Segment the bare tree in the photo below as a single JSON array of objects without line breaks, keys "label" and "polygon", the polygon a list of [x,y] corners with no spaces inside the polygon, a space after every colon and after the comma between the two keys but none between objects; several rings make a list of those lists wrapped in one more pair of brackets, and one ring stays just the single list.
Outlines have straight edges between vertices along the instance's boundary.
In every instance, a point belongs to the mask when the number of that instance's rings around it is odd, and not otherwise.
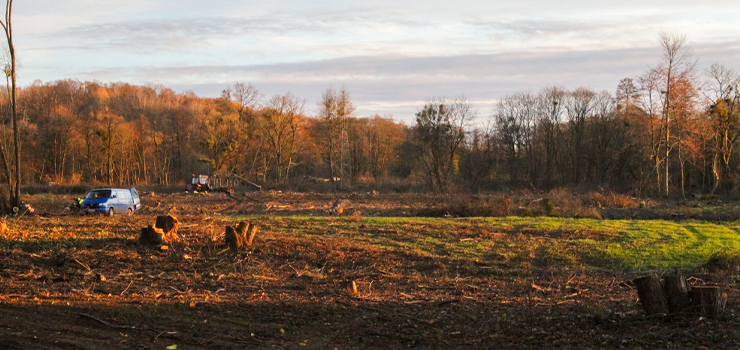
[{"label": "bare tree", "polygon": [[347,123],[348,119],[354,115],[355,107],[352,103],[349,91],[343,88],[338,92],[332,88],[328,88],[322,95],[322,97],[318,104],[317,116],[322,120],[322,134],[320,138],[324,151],[324,157],[329,169],[329,174],[334,188],[336,189],[335,177],[339,177],[341,182],[340,185],[344,182],[349,164],[348,157],[349,150],[348,143]]},{"label": "bare tree", "polygon": [[[733,70],[715,63],[706,71],[707,81],[703,93],[709,104],[708,114],[710,121],[712,142],[710,146],[712,159],[712,171],[714,182],[711,194],[716,191],[721,181],[723,169],[731,174],[730,161],[740,134],[740,111],[738,105],[740,101],[740,93],[738,89],[740,82],[740,75]],[[719,165],[721,161],[724,166]]]},{"label": "bare tree", "polygon": [[657,193],[661,193],[662,183],[661,165],[663,164],[662,158],[660,154],[662,134],[661,133],[660,121],[658,121],[659,107],[661,99],[659,83],[660,78],[657,70],[652,69],[638,77],[641,93],[641,107],[648,115],[649,120],[648,123],[650,142],[650,159],[656,175],[656,187]]},{"label": "bare tree", "polygon": [[455,159],[465,139],[465,129],[474,117],[476,113],[471,104],[464,96],[453,100],[442,98],[428,100],[416,115],[416,125],[414,131],[414,136],[418,146],[420,158],[424,165],[428,183],[432,189],[443,192],[452,191],[452,176],[455,170]]},{"label": "bare tree", "polygon": [[20,142],[18,120],[17,116],[16,85],[16,67],[15,50],[13,42],[12,23],[12,0],[7,0],[6,4],[4,20],[0,20],[0,24],[4,30],[8,47],[10,59],[9,66],[5,70],[6,75],[10,80],[10,99],[12,112],[13,140],[15,155],[15,187],[11,196],[12,205],[17,207],[20,206],[20,186],[21,182],[20,155]]},{"label": "bare tree", "polygon": [[259,119],[259,127],[263,140],[274,154],[275,160],[275,181],[278,182],[282,179],[282,170],[285,159],[283,156],[287,156],[287,164],[284,164],[286,180],[292,159],[296,151],[296,138],[298,129],[302,118],[305,101],[289,93],[285,95],[278,95],[274,96],[269,100],[268,105],[262,112]]},{"label": "bare tree", "polygon": [[229,87],[221,92],[223,97],[234,102],[242,109],[250,108],[253,109],[257,107],[262,100],[263,96],[256,87],[254,87],[251,83],[245,84],[242,82],[236,82],[233,87]]},{"label": "bare tree", "polygon": [[582,165],[581,163],[584,152],[584,141],[586,129],[586,123],[587,117],[591,114],[593,107],[593,103],[596,93],[585,88],[578,88],[566,94],[565,103],[566,115],[568,122],[568,131],[569,139],[568,148],[570,152],[571,168],[573,179],[573,183],[578,184],[582,179]]},{"label": "bare tree", "polygon": [[557,140],[560,135],[561,123],[563,111],[564,100],[567,93],[564,89],[557,87],[548,87],[541,91],[538,98],[539,104],[538,108],[539,112],[539,116],[538,120],[539,128],[543,135],[545,152],[544,177],[544,184],[546,188],[550,188],[554,186],[555,178],[554,166],[556,165],[556,161],[558,150]]},{"label": "bare tree", "polygon": [[[662,125],[665,178],[665,195],[669,196],[669,157],[674,144],[678,146],[679,154],[679,162],[681,157],[680,150],[680,137],[676,143],[671,140],[671,122],[676,116],[676,111],[674,107],[674,102],[683,96],[677,96],[682,89],[676,89],[677,85],[688,80],[691,80],[696,66],[696,61],[692,60],[692,51],[686,42],[686,36],[673,33],[660,32],[659,37],[659,42],[663,51],[662,63],[656,69],[662,77],[660,94],[662,94],[662,116],[663,120]],[[682,168],[681,183],[683,188],[684,175]]]}]

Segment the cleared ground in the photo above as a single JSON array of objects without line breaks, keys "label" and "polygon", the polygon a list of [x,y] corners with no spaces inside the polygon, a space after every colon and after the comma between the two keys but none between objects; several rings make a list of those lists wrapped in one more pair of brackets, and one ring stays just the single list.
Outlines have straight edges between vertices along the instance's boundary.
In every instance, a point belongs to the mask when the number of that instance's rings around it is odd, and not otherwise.
[{"label": "cleared ground", "polygon": [[[285,348],[291,349],[496,348],[740,348],[737,313],[740,295],[736,285],[739,224],[722,222],[610,220],[538,217],[470,218],[414,217],[422,207],[428,213],[446,213],[449,205],[442,196],[361,194],[350,197],[358,213],[330,218],[325,211],[337,196],[267,193],[235,196],[238,201],[223,195],[144,195],[145,211],[132,217],[74,216],[63,210],[67,196],[35,195],[27,198],[39,215],[7,220],[10,230],[0,241],[0,349],[89,349],[134,348],[163,349],[176,344],[178,349]],[[647,271],[684,270],[693,284],[719,285],[728,295],[727,310],[719,320],[705,320],[694,314],[655,319],[644,317],[630,281]],[[136,244],[141,227],[154,223],[155,216],[170,213],[181,219],[180,236],[165,252]],[[223,248],[223,228],[244,219],[261,224],[254,246],[235,254]],[[645,208],[661,214],[694,207]],[[346,290],[350,281],[357,283],[358,295]],[[728,212],[735,210],[733,204],[724,204]]]}]

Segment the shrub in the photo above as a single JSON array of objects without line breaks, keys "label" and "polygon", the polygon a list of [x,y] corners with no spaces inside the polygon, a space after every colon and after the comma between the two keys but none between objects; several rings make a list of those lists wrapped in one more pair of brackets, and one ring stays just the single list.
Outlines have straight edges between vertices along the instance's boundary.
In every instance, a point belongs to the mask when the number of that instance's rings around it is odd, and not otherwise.
[{"label": "shrub", "polygon": [[550,198],[544,198],[541,203],[543,211],[546,216],[553,216],[554,214],[555,206]]},{"label": "shrub", "polygon": [[579,218],[586,218],[597,219],[601,220],[603,218],[601,214],[597,208],[591,207],[585,207],[587,208],[582,208],[578,210],[574,217]]},{"label": "shrub", "polygon": [[620,194],[616,194],[611,191],[606,198],[606,202],[609,207],[618,208],[628,208],[637,207],[639,204],[636,199],[628,195]]},{"label": "shrub", "polygon": [[502,205],[492,203],[492,198],[484,197],[472,197],[464,195],[452,197],[448,200],[449,204],[436,208],[428,208],[419,210],[416,215],[420,216],[435,217],[443,217],[447,216],[456,217],[500,217],[508,215],[509,207],[511,201],[507,199],[504,200]]},{"label": "shrub", "polygon": [[62,195],[73,194],[77,195],[82,194],[86,194],[92,187],[87,184],[66,185],[58,186],[53,186],[45,185],[36,184],[32,185],[21,186],[21,193],[26,195],[47,194],[60,194]]}]

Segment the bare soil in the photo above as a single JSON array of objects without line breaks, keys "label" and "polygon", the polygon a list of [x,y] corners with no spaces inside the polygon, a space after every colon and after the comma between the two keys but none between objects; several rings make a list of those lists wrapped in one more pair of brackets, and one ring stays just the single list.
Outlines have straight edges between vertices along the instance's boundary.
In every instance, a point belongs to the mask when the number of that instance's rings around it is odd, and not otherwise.
[{"label": "bare soil", "polygon": [[[740,295],[734,272],[697,270],[692,277],[706,284],[719,284],[728,295],[728,310],[718,319],[708,320],[695,315],[646,318],[638,305],[636,292],[624,272],[576,266],[554,268],[545,261],[533,261],[528,272],[507,261],[436,260],[404,250],[384,249],[352,239],[357,235],[383,235],[383,228],[364,226],[362,216],[411,216],[417,208],[444,205],[444,197],[408,195],[357,195],[350,199],[359,213],[336,219],[338,223],[355,222],[354,229],[339,231],[314,227],[305,231],[300,220],[283,220],[283,215],[306,215],[305,225],[311,225],[310,216],[324,216],[336,196],[317,194],[235,194],[236,200],[225,194],[186,195],[144,195],[145,210],[131,217],[77,216],[63,209],[69,198],[47,195],[32,196],[28,200],[38,213],[8,220],[9,231],[0,241],[0,349],[163,349],[176,344],[178,349],[353,349],[448,348],[472,349],[511,348],[531,349],[548,348],[586,349],[607,348],[644,349],[662,348],[729,349],[740,348],[740,334],[735,316]],[[156,216],[170,213],[181,219],[179,237],[164,250],[137,244],[140,227],[153,224]],[[223,248],[224,226],[237,224],[240,215],[258,215],[261,226],[255,245],[236,253]],[[512,232],[480,232],[480,239],[492,239]],[[562,232],[548,235],[553,239],[576,233]],[[346,287],[354,280],[358,293]],[[521,235],[542,233],[516,232]]]}]

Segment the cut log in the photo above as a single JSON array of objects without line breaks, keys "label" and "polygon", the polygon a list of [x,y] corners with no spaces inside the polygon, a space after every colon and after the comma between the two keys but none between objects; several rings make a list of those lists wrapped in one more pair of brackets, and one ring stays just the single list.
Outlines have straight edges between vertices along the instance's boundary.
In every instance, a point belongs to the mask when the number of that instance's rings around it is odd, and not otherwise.
[{"label": "cut log", "polygon": [[644,276],[633,280],[638,290],[638,296],[645,312],[649,315],[668,314],[668,307],[659,277],[655,274]]},{"label": "cut log", "polygon": [[176,235],[179,224],[177,218],[171,215],[167,215],[165,216],[157,216],[155,226],[163,231],[167,235]]},{"label": "cut log", "polygon": [[717,316],[724,307],[725,300],[721,293],[720,287],[716,286],[693,286],[691,292],[692,304],[693,308],[704,316],[713,318]]},{"label": "cut log", "polygon": [[679,274],[675,275],[670,275],[666,276],[664,289],[670,313],[674,314],[679,313],[686,309],[690,306],[689,292],[688,285],[684,276]]},{"label": "cut log", "polygon": [[141,229],[141,235],[139,241],[140,243],[150,245],[160,245],[164,243],[166,236],[162,230],[156,227],[150,225]]}]

